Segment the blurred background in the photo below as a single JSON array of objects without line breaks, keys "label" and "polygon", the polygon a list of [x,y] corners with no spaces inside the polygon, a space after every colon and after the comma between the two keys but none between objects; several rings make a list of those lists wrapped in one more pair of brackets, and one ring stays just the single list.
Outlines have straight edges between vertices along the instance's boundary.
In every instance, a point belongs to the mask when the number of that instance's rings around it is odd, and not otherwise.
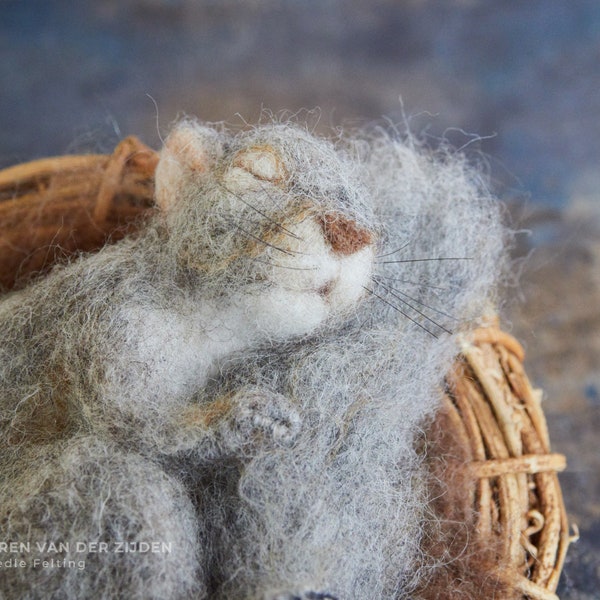
[{"label": "blurred background", "polygon": [[561,477],[571,520],[579,525],[582,539],[571,548],[558,593],[565,599],[598,599],[600,567],[600,333],[600,3],[595,0],[213,0],[0,0],[0,168],[43,156],[85,151],[108,151],[127,134],[136,134],[155,148],[177,114],[194,114],[204,120],[223,120],[237,125],[258,120],[264,109],[301,115],[324,133],[334,126],[409,120],[412,131],[426,135],[434,145],[442,136],[472,152],[485,153],[496,192],[506,203],[520,233],[515,253],[522,258],[519,284],[504,311],[504,324],[525,344],[529,376],[546,391],[545,408],[555,451],[566,453],[570,468]]}]

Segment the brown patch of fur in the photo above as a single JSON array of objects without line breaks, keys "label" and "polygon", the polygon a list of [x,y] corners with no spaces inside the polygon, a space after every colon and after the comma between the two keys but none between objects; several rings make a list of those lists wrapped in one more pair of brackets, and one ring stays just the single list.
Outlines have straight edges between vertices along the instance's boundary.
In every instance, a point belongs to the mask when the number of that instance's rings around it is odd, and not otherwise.
[{"label": "brown patch of fur", "polygon": [[424,524],[424,538],[421,546],[425,555],[426,573],[416,596],[420,600],[478,600],[482,599],[517,600],[522,598],[521,594],[499,579],[498,574],[508,562],[502,555],[499,536],[489,536],[485,539],[477,539],[476,528],[478,516],[472,500],[475,496],[476,480],[466,466],[470,459],[469,448],[465,448],[453,434],[454,427],[448,413],[441,410],[425,435],[426,441],[425,455],[430,477],[428,482],[430,519]]},{"label": "brown patch of fur", "polygon": [[264,227],[259,237],[249,239],[245,245],[243,250],[239,256],[259,257],[264,252],[266,247],[270,246],[286,251],[289,249],[289,242],[291,237],[287,230],[292,229],[294,224],[300,223],[307,219],[315,217],[316,211],[316,207],[311,202],[301,201],[293,210],[292,215],[275,215]]},{"label": "brown patch of fur", "polygon": [[372,242],[372,234],[366,229],[360,227],[353,221],[337,214],[329,214],[321,217],[321,225],[326,238],[330,244],[334,252],[345,256],[355,253]]},{"label": "brown patch of fur", "polygon": [[189,408],[184,416],[185,422],[200,425],[208,428],[224,418],[232,408],[230,395],[225,395],[212,402],[207,406],[201,406],[197,405]]},{"label": "brown patch of fur", "polygon": [[203,263],[194,258],[191,251],[183,249],[180,254],[180,260],[188,268],[201,273],[214,274],[225,271],[231,263],[241,258],[256,258],[261,256],[269,246],[287,251],[290,235],[285,229],[292,227],[294,223],[301,223],[304,219],[313,217],[317,209],[312,203],[302,201],[293,212],[293,216],[279,215],[274,215],[263,228],[260,234],[255,237],[248,237],[240,250],[223,258],[219,262]]}]

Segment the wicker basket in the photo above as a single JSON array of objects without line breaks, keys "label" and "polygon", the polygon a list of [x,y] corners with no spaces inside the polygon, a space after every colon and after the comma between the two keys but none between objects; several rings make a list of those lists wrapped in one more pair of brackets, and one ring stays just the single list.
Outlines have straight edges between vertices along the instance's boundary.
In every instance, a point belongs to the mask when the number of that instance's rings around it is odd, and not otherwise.
[{"label": "wicker basket", "polygon": [[[493,565],[487,577],[504,589],[506,596],[536,600],[556,599],[556,590],[569,543],[577,536],[571,536],[557,473],[567,467],[564,455],[551,453],[547,427],[541,404],[542,392],[532,387],[523,367],[524,351],[518,342],[499,328],[497,323],[491,323],[461,340],[461,353],[447,379],[447,389],[443,396],[443,407],[428,433],[432,441],[427,453],[431,473],[443,480],[440,489],[446,494],[437,500],[438,513],[468,524],[470,555],[483,556],[487,552],[487,565]],[[448,493],[457,482],[462,485]]]},{"label": "wicker basket", "polygon": [[[427,443],[427,457],[432,473],[443,481],[448,473],[461,474],[458,489],[446,480],[446,489],[454,488],[454,495],[443,496],[443,503],[452,504],[453,517],[462,517],[469,528],[468,543],[472,549],[493,548],[493,573],[488,574],[518,597],[539,600],[558,598],[554,594],[571,537],[556,471],[565,469],[565,456],[550,453],[547,427],[541,406],[541,391],[533,389],[522,366],[524,354],[519,343],[493,323],[462,340],[462,353],[447,379],[447,389],[443,396],[444,406],[428,433],[434,441]],[[119,144],[112,155],[67,156],[41,160],[0,171],[0,286],[9,289],[21,286],[34,274],[42,272],[74,252],[95,250],[110,240],[116,240],[137,227],[141,217],[153,210],[153,176],[158,154],[131,136]]]},{"label": "wicker basket", "polygon": [[151,210],[153,193],[153,176],[158,158],[156,153],[131,136],[119,144],[112,155],[88,155],[56,157],[19,165],[0,171],[0,286],[9,289],[20,285],[35,273],[44,271],[58,261],[75,252],[96,250],[105,244],[108,238],[117,240],[136,227],[137,218]]}]

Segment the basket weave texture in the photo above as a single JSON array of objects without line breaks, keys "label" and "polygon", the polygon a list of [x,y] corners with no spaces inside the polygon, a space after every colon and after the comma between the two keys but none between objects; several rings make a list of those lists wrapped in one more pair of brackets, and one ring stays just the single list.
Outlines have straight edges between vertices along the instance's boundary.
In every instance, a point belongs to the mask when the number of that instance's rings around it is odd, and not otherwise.
[{"label": "basket weave texture", "polygon": [[104,245],[109,237],[115,241],[134,229],[138,218],[153,207],[153,176],[158,158],[156,152],[147,147],[133,136],[122,141],[111,155],[79,155],[50,158],[19,165],[0,171],[0,288],[10,289],[26,280],[31,274],[42,272],[57,262],[75,252],[96,250]]},{"label": "basket weave texture", "polygon": [[[475,517],[471,520],[469,537],[473,548],[493,545],[497,554],[494,577],[525,599],[540,600],[556,599],[555,591],[571,537],[557,473],[565,468],[565,456],[551,453],[547,427],[541,404],[541,391],[533,389],[523,368],[524,351],[516,340],[492,323],[462,338],[461,354],[449,372],[443,405],[433,425],[453,449],[433,448],[433,454],[444,459],[436,465],[452,466],[468,475],[460,481],[467,482],[459,492],[464,505]],[[157,153],[132,136],[119,143],[112,155],[84,155],[50,158],[15,166],[0,172],[0,290],[21,287],[32,276],[43,272],[73,253],[98,249],[108,241],[117,240],[138,227],[142,217],[153,210],[153,176],[158,158]]]},{"label": "basket weave texture", "polygon": [[497,570],[494,574],[509,590],[518,592],[522,597],[536,600],[557,599],[555,593],[569,544],[572,540],[557,473],[566,467],[565,456],[551,452],[547,426],[542,407],[542,391],[532,387],[523,366],[524,352],[520,344],[511,336],[501,330],[495,322],[486,327],[479,328],[461,340],[461,353],[447,378],[447,389],[443,397],[443,408],[438,415],[434,426],[444,431],[442,439],[451,440],[446,447],[434,452],[438,456],[445,453],[443,464],[467,471],[461,481],[469,483],[460,492],[465,504],[475,516],[471,525],[474,546],[495,546]]}]

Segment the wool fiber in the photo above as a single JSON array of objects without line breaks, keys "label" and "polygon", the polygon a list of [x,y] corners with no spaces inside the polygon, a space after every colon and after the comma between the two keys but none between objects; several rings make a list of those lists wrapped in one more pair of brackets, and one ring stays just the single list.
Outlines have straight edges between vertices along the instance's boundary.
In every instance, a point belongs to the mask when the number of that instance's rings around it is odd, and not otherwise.
[{"label": "wool fiber", "polygon": [[[30,598],[198,598],[272,600],[385,599],[410,597],[425,569],[420,546],[427,494],[423,465],[415,449],[415,435],[436,409],[443,378],[456,352],[455,334],[472,328],[497,303],[496,292],[505,259],[505,234],[498,206],[479,175],[459,153],[421,148],[414,138],[385,132],[354,132],[334,142],[314,137],[297,124],[272,122],[239,133],[185,119],[177,124],[164,145],[156,174],[156,211],[139,234],[72,261],[29,286],[0,298],[0,430],[5,443],[0,456],[0,521],[3,540],[24,543],[71,542],[59,559],[86,560],[86,569],[6,569],[0,581],[0,596]],[[167,553],[114,553],[114,543],[166,543]],[[77,542],[112,544],[111,551],[74,553]],[[26,560],[48,558],[44,549],[22,556]]]}]

